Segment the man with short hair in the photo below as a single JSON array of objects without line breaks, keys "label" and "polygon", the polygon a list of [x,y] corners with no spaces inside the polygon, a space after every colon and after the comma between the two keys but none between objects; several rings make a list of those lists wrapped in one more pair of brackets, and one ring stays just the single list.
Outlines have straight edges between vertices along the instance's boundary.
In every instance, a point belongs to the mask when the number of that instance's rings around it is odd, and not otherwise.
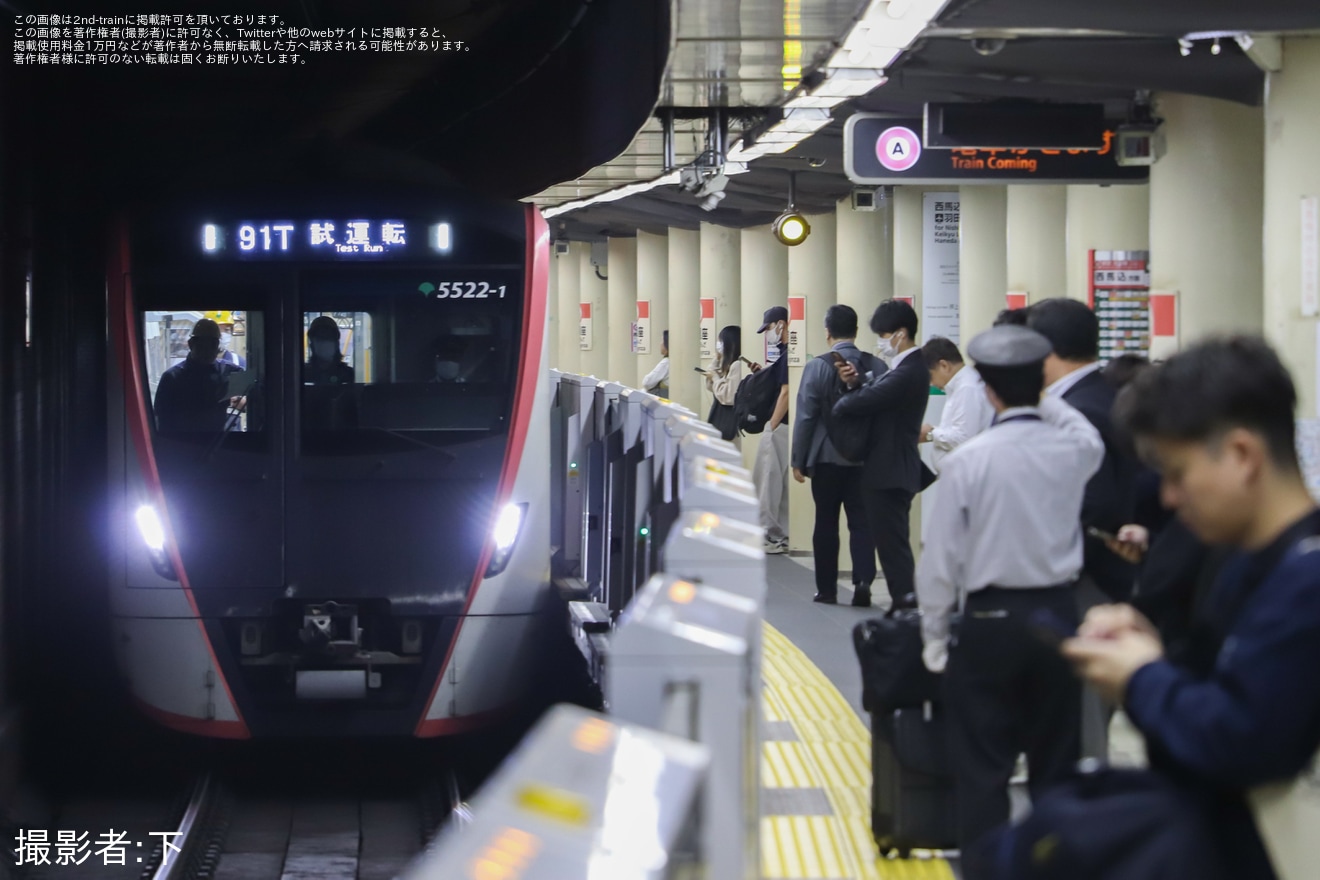
[{"label": "man with short hair", "polygon": [[754,463],[753,478],[758,491],[761,524],[765,530],[764,543],[765,552],[775,554],[787,553],[788,547],[788,507],[789,433],[788,429],[789,385],[787,357],[789,314],[785,306],[773,306],[763,313],[763,323],[757,332],[766,334],[767,345],[778,348],[778,358],[766,368],[773,371],[780,389],[773,412],[761,436]]},{"label": "man with short hair", "polygon": [[[804,367],[797,399],[798,419],[794,427],[792,450],[793,476],[800,483],[810,476],[815,515],[813,550],[816,585],[815,603],[837,604],[838,563],[840,538],[839,519],[840,507],[844,508],[848,529],[855,603],[869,594],[876,572],[875,550],[867,523],[861,483],[861,462],[848,461],[838,451],[828,438],[822,405],[830,405],[830,389],[839,379],[830,359],[819,357],[810,359]],[[886,368],[855,347],[859,319],[854,309],[838,303],[827,309],[824,321],[828,349],[853,365],[860,373]]]},{"label": "man with short hair", "polygon": [[1262,338],[1240,337],[1203,342],[1138,375],[1120,397],[1115,417],[1136,439],[1143,456],[1161,472],[1161,497],[1204,543],[1234,547],[1202,609],[1191,647],[1175,664],[1168,659],[1153,625],[1127,604],[1096,607],[1063,650],[1087,680],[1122,708],[1146,739],[1152,767],[1196,788],[1215,826],[1227,877],[1275,877],[1243,794],[1252,787],[1292,779],[1302,772],[1320,747],[1320,545],[1320,515],[1303,479],[1295,446],[1296,390],[1285,366]]},{"label": "man with short hair", "polygon": [[990,426],[994,413],[979,375],[975,369],[967,369],[956,344],[944,337],[934,337],[922,346],[922,356],[930,373],[930,384],[945,392],[947,397],[938,426],[922,424],[920,441],[933,443],[932,459],[937,472],[945,455]]},{"label": "man with short hair", "polygon": [[1020,307],[1001,310],[996,317],[992,326],[1014,325],[1015,326],[1027,326],[1028,307]]},{"label": "man with short hair", "polygon": [[[954,450],[946,459],[917,576],[926,667],[943,673],[951,758],[959,808],[959,846],[964,850],[1010,818],[1009,784],[1019,753],[1027,754],[1032,799],[1070,773],[1080,754],[1081,688],[1055,650],[1033,636],[1034,617],[1044,612],[1065,627],[1076,627],[1078,615],[1074,586],[1084,560],[1077,521],[1086,483],[1102,462],[1104,447],[1097,430],[1077,411],[1056,398],[1043,395],[1043,365],[1051,344],[1039,334],[1020,326],[998,326],[975,337],[968,346],[996,414],[993,425]],[[950,617],[963,610],[956,641],[950,638]]]},{"label": "man with short hair", "polygon": [[228,392],[228,376],[239,369],[235,365],[217,362],[221,344],[221,333],[217,322],[203,317],[195,323],[188,343],[189,354],[183,362],[167,369],[159,380],[154,401],[158,430],[167,433],[192,432],[220,433],[227,428],[230,407],[239,408],[243,398],[230,396]]},{"label": "man with short hair", "polygon": [[[1136,464],[1126,450],[1114,428],[1111,416],[1116,391],[1102,378],[1099,357],[1099,322],[1094,312],[1083,302],[1065,298],[1053,298],[1031,305],[1027,315],[1028,326],[1050,340],[1052,350],[1044,365],[1047,396],[1056,396],[1078,409],[1096,427],[1105,443],[1105,460],[1088,485],[1081,515],[1082,529],[1096,529],[1113,535],[1130,520]],[[1105,546],[1103,540],[1085,533],[1085,570],[1095,587],[1113,599],[1125,600],[1132,592],[1136,569]]]},{"label": "man with short hair", "polygon": [[[1137,462],[1114,427],[1111,414],[1117,391],[1102,377],[1099,355],[1099,323],[1096,314],[1083,302],[1065,298],[1051,298],[1032,305],[1027,312],[1027,325],[1049,339],[1052,349],[1044,364],[1046,395],[1059,397],[1082,413],[1099,432],[1106,448],[1102,465],[1088,483],[1080,515],[1084,548],[1084,575],[1076,590],[1081,613],[1112,599],[1122,601],[1130,597],[1136,582],[1137,567],[1110,549],[1092,530],[1114,535],[1133,518]],[[1083,755],[1100,759],[1108,755],[1108,729],[1111,714],[1093,689],[1084,694],[1082,727]]]},{"label": "man with short hair", "polygon": [[[919,434],[929,395],[929,373],[916,346],[918,319],[913,307],[901,300],[891,299],[880,302],[869,323],[879,338],[877,353],[890,368],[880,376],[861,377],[849,361],[835,366],[840,377],[850,388],[835,405],[833,413],[837,417],[869,417],[872,421],[872,447],[864,463],[862,475],[868,520],[893,609],[912,608],[916,605],[913,576],[915,567],[909,534],[909,518],[913,496],[923,488],[923,466],[918,453]],[[858,593],[853,604],[864,607],[870,604],[870,595]]]}]

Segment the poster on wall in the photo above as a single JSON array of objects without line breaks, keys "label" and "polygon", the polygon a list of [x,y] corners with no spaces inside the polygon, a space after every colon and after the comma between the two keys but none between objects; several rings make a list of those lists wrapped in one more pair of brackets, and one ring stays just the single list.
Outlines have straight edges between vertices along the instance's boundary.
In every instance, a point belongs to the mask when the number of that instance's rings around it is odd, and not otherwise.
[{"label": "poster on wall", "polygon": [[800,367],[805,364],[806,356],[805,342],[806,338],[806,296],[789,296],[788,301],[789,320],[788,331],[788,366],[793,367]]},{"label": "poster on wall", "polygon": [[701,298],[700,303],[700,355],[703,360],[713,359],[716,355],[715,347],[717,339],[716,334],[716,321],[715,314],[716,302],[714,298]]},{"label": "poster on wall", "polygon": [[959,244],[960,200],[958,192],[932,192],[923,194],[922,310],[920,324],[924,340],[941,335],[960,345],[959,326],[960,250]]},{"label": "poster on wall", "polygon": [[639,354],[650,354],[651,323],[650,312],[650,301],[637,301],[637,318],[634,328],[634,351]]},{"label": "poster on wall", "polygon": [[579,334],[580,350],[584,351],[588,351],[592,349],[593,338],[592,329],[592,303],[580,303],[580,317]]},{"label": "poster on wall", "polygon": [[1090,281],[1089,286],[1089,301],[1098,318],[1100,327],[1099,354],[1102,363],[1126,353],[1149,356],[1151,338],[1149,251],[1093,251],[1089,252]]}]

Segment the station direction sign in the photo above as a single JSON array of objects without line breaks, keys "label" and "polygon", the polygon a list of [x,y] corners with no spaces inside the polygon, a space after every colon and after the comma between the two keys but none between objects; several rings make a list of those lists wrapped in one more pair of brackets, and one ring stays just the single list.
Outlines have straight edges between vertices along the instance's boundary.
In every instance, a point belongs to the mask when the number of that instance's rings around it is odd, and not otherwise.
[{"label": "station direction sign", "polygon": [[1114,129],[1106,130],[1101,150],[995,149],[930,149],[922,144],[923,120],[919,117],[901,117],[872,113],[855,113],[847,119],[844,129],[844,163],[846,176],[856,185],[909,185],[1038,183],[1144,183],[1149,181],[1149,166],[1124,167],[1117,164]]}]

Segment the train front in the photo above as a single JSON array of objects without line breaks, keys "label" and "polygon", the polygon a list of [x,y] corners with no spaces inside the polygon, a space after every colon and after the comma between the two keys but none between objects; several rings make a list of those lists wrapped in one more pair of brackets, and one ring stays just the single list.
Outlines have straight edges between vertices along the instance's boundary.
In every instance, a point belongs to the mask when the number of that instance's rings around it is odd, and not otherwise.
[{"label": "train front", "polygon": [[277,208],[159,210],[124,219],[116,231],[109,271],[112,575],[117,651],[134,699],[147,713],[175,729],[216,737],[442,735],[478,727],[517,701],[536,664],[538,614],[548,594],[548,404],[545,380],[546,230],[533,208],[455,197],[416,203],[287,202]]}]

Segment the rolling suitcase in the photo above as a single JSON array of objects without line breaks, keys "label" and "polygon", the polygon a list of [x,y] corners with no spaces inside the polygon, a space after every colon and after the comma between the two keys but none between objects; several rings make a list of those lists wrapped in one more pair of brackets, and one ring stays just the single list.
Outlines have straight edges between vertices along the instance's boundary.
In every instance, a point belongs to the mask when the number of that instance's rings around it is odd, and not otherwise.
[{"label": "rolling suitcase", "polygon": [[894,709],[886,713],[872,712],[872,833],[882,854],[896,850],[899,856],[906,857],[912,849],[953,849],[957,847],[957,806],[953,780],[948,766],[945,726],[937,705],[927,703],[919,707]]}]

